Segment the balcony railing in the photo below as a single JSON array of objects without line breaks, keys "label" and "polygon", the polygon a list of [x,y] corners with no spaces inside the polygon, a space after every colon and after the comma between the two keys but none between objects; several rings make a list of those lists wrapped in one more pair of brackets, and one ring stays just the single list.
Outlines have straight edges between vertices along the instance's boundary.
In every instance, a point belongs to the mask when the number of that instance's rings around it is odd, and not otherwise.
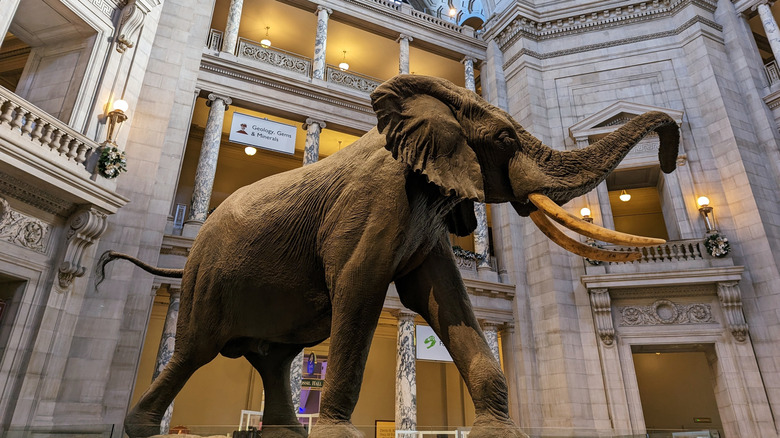
[{"label": "balcony railing", "polygon": [[260,43],[243,38],[239,38],[237,51],[236,55],[240,58],[244,58],[260,62],[281,68],[310,77],[312,69],[312,60],[306,57],[279,49],[268,47],[263,47]]},{"label": "balcony railing", "polygon": [[773,60],[765,65],[765,72],[770,85],[780,81],[780,69],[778,69],[777,61]]},{"label": "balcony railing", "polygon": [[369,93],[373,92],[376,87],[380,85],[383,81],[379,79],[353,72],[342,70],[334,65],[326,65],[326,81]]},{"label": "balcony railing", "polygon": [[47,155],[56,162],[79,170],[84,175],[89,175],[84,164],[88,156],[97,149],[98,144],[72,129],[62,122],[1,86],[0,86],[0,128],[4,131],[2,135],[17,136],[27,140],[28,146],[33,146],[38,149],[38,153]]},{"label": "balcony railing", "polygon": [[603,248],[613,250],[634,251],[638,251],[642,254],[642,258],[633,263],[659,263],[691,261],[704,259],[703,250],[703,241],[698,239],[687,240],[671,241],[663,245],[648,247],[634,247],[606,246]]},{"label": "balcony railing", "polygon": [[217,51],[221,50],[224,32],[216,29],[211,29],[209,33],[206,45],[209,49]]}]

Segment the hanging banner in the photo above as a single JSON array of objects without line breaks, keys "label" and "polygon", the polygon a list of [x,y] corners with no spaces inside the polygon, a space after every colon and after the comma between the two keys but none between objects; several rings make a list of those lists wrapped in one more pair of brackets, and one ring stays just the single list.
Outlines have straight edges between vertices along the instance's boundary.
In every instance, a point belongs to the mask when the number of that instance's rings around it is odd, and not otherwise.
[{"label": "hanging banner", "polygon": [[229,141],[242,144],[289,154],[295,154],[295,142],[297,131],[295,126],[285,124],[244,114],[235,111],[232,118]]},{"label": "hanging banner", "polygon": [[416,325],[416,341],[417,360],[428,360],[452,362],[452,358],[441,341],[430,326],[420,325]]}]

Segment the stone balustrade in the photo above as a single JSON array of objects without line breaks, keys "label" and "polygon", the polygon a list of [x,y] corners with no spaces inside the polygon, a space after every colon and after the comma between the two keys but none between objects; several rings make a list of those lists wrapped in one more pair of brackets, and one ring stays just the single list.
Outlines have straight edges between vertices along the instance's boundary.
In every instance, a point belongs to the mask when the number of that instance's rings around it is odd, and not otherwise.
[{"label": "stone balustrade", "polygon": [[243,38],[239,38],[238,48],[236,55],[241,58],[249,59],[285,69],[289,71],[310,77],[312,70],[312,59],[300,55],[279,49],[268,47],[263,47],[260,43]]},{"label": "stone balustrade", "polygon": [[364,92],[370,93],[383,82],[382,80],[358,73],[342,70],[334,65],[326,65],[326,81],[337,84]]},{"label": "stone balustrade", "polygon": [[3,136],[20,136],[44,151],[48,151],[52,158],[61,162],[69,162],[83,168],[86,174],[84,164],[89,154],[98,148],[98,144],[72,129],[64,123],[4,88],[0,86],[0,130]]},{"label": "stone balustrade", "polygon": [[765,72],[770,85],[780,81],[780,70],[778,67],[777,62],[773,60],[765,65]]},{"label": "stone balustrade", "polygon": [[698,239],[685,240],[671,241],[659,246],[645,247],[639,247],[605,246],[604,249],[628,251],[638,251],[642,254],[642,258],[634,263],[674,263],[686,261],[701,260],[706,256],[703,255],[704,247],[703,241]]}]

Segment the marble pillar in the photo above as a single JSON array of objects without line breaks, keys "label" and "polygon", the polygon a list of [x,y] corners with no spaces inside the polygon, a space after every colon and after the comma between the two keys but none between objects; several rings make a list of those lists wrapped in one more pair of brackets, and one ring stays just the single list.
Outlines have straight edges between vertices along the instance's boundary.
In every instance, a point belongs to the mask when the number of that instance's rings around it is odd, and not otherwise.
[{"label": "marble pillar", "polygon": [[410,74],[409,63],[409,43],[414,39],[410,36],[405,34],[401,34],[396,41],[399,43],[400,50],[399,59],[399,74]]},{"label": "marble pillar", "polygon": [[293,360],[291,364],[290,375],[290,381],[293,405],[296,414],[300,413],[299,412],[301,396],[302,378],[303,369],[302,368],[304,353],[302,349],[297,356]]},{"label": "marble pillar", "polygon": [[320,135],[321,131],[325,128],[326,124],[325,122],[309,118],[307,118],[303,126],[303,127],[307,132],[305,142],[303,165],[313,164],[318,161],[319,153]]},{"label": "marble pillar", "polygon": [[208,97],[207,104],[210,108],[201,148],[195,179],[194,187],[189,214],[184,226],[184,237],[194,237],[202,224],[207,218],[211,194],[217,167],[217,163],[222,134],[222,129],[225,111],[232,102],[230,98],[211,93]]},{"label": "marble pillar", "polygon": [[495,322],[487,321],[481,321],[481,327],[485,336],[488,345],[493,355],[499,364],[501,363],[500,357],[500,353],[498,341],[498,332],[500,324]]},{"label": "marble pillar", "polygon": [[473,58],[466,57],[461,61],[464,65],[465,84],[465,88],[470,90],[476,92],[474,71]]},{"label": "marble pillar", "polygon": [[771,11],[768,1],[764,1],[759,4],[756,7],[758,11],[759,15],[773,54],[776,60],[780,63],[780,31]]},{"label": "marble pillar", "polygon": [[[176,326],[178,317],[180,301],[180,289],[169,289],[170,299],[167,311],[160,343],[158,350],[152,381],[156,379],[171,359],[174,349],[176,333]],[[168,434],[174,403],[172,402],[165,411],[160,427],[160,434]]]},{"label": "marble pillar", "polygon": [[[414,343],[415,331],[415,313],[407,310],[398,310],[395,315],[398,319],[397,352],[396,385],[395,427],[397,431],[413,431],[417,429],[416,373],[416,352]],[[413,438],[413,434],[397,434],[397,438]]]},{"label": "marble pillar", "polygon": [[243,0],[231,0],[229,7],[228,16],[225,29],[221,51],[234,54],[236,48],[241,17],[242,14]]},{"label": "marble pillar", "polygon": [[315,46],[313,62],[313,79],[325,80],[325,73],[326,65],[325,60],[327,37],[328,18],[332,11],[332,10],[319,5],[316,10],[317,19],[317,23],[315,41]]}]

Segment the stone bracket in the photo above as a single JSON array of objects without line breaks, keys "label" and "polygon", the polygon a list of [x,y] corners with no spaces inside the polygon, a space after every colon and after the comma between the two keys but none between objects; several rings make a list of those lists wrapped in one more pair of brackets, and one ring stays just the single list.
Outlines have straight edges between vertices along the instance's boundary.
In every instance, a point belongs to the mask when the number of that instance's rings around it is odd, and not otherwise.
[{"label": "stone bracket", "polygon": [[611,304],[611,299],[607,288],[588,289],[591,304],[595,317],[596,327],[597,333],[604,344],[608,346],[612,345],[614,341],[615,331],[612,319]]},{"label": "stone bracket", "polygon": [[119,23],[116,41],[116,49],[119,53],[123,53],[129,48],[134,46],[133,40],[141,27],[148,11],[141,7],[135,0],[130,0],[122,10],[122,14]]},{"label": "stone bracket", "polygon": [[74,278],[83,276],[87,269],[81,263],[84,251],[90,246],[97,241],[107,228],[107,212],[90,205],[80,207],[69,219],[67,227],[65,255],[59,266],[58,273],[59,287],[64,291],[70,287]]},{"label": "stone bracket", "polygon": [[742,342],[747,339],[748,331],[748,327],[742,309],[741,292],[737,281],[731,281],[727,282],[717,282],[717,294],[726,318],[726,322],[729,330],[737,341]]}]

